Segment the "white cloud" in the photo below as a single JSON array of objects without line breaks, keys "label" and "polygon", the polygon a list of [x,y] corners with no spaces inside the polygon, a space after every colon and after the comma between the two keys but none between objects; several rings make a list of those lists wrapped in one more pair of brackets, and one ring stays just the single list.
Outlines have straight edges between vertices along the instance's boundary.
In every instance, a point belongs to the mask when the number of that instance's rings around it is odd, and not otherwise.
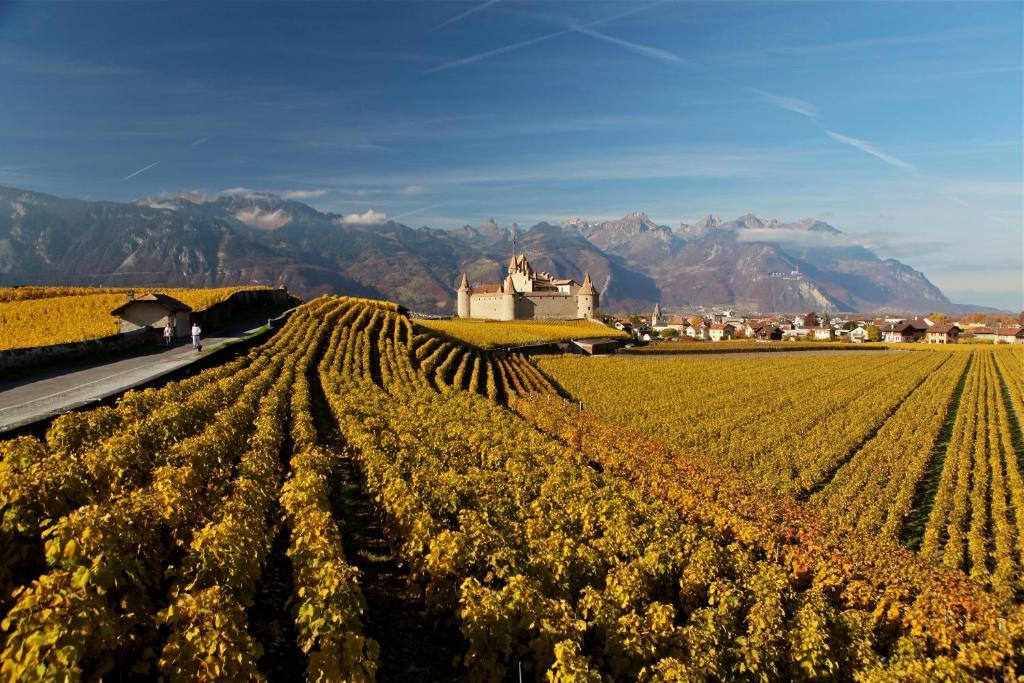
[{"label": "white cloud", "polygon": [[929,241],[905,241],[893,240],[889,232],[835,233],[803,230],[798,228],[779,227],[759,229],[742,229],[737,231],[736,238],[743,242],[763,242],[798,247],[815,248],[830,247],[834,248],[849,247],[863,247],[876,252],[881,258],[896,258],[919,257],[944,251],[949,245],[945,242],[935,240]]},{"label": "white cloud", "polygon": [[909,171],[916,171],[916,168],[911,164],[884,152],[869,142],[843,135],[839,133],[829,130],[825,130],[827,136],[836,141],[856,148],[883,161],[888,164]]},{"label": "white cloud", "polygon": [[369,208],[368,210],[362,213],[353,213],[344,215],[340,220],[343,224],[373,224],[382,223],[387,220],[387,215]]},{"label": "white cloud", "polygon": [[0,48],[0,62],[6,70],[25,73],[71,77],[114,77],[141,74],[140,70],[133,67],[105,65],[70,57],[54,56],[24,50],[10,44],[2,44]]},{"label": "white cloud", "polygon": [[411,196],[419,194],[425,191],[424,187],[416,185],[408,185],[401,190],[401,194],[408,196]]},{"label": "white cloud", "polygon": [[242,186],[229,188],[219,192],[217,194],[225,196],[241,196],[246,197],[258,194],[256,190]]},{"label": "white cloud", "polygon": [[282,198],[289,199],[309,199],[323,196],[329,193],[329,189],[321,188],[322,189],[304,190],[287,190],[279,192],[279,194]]},{"label": "white cloud", "polygon": [[139,202],[142,205],[150,208],[166,210],[177,211],[179,207],[174,202],[160,202],[160,201],[144,199]]},{"label": "white cloud", "polygon": [[291,216],[281,209],[268,212],[256,206],[248,208],[243,209],[234,214],[235,218],[242,222],[257,228],[266,229],[275,229],[287,224],[291,221]]}]

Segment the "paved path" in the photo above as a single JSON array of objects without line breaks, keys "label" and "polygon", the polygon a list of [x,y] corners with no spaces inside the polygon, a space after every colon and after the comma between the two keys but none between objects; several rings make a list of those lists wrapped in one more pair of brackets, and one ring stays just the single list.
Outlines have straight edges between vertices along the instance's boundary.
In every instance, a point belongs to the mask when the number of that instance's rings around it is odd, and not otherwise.
[{"label": "paved path", "polygon": [[203,340],[204,351],[201,355],[193,349],[189,340],[182,340],[171,349],[156,349],[152,352],[64,370],[56,370],[7,382],[0,382],[0,434],[90,404],[148,382],[186,366],[217,351],[220,343],[240,340],[257,332],[265,323],[265,319],[224,329]]}]

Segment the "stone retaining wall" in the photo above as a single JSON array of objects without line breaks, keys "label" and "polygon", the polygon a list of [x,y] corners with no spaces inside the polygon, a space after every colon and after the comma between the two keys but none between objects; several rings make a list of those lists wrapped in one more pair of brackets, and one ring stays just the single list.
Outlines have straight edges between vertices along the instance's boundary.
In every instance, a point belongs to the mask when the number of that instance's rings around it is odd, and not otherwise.
[{"label": "stone retaining wall", "polygon": [[98,359],[159,343],[162,333],[156,329],[144,328],[105,337],[77,342],[0,351],[0,373],[4,374],[63,364],[76,361]]}]

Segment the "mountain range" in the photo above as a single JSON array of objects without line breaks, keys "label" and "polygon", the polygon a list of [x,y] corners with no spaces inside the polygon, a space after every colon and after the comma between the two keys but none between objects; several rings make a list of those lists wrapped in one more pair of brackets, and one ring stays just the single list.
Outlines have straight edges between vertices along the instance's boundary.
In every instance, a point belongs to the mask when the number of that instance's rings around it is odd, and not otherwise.
[{"label": "mountain range", "polygon": [[392,299],[424,313],[452,313],[455,283],[464,270],[472,283],[499,282],[513,248],[513,236],[536,270],[579,279],[587,270],[603,293],[602,308],[615,311],[644,310],[659,301],[665,310],[702,306],[726,306],[751,312],[834,311],[889,312],[959,312],[965,308],[952,302],[920,272],[894,259],[882,259],[829,224],[811,219],[786,224],[749,214],[728,222],[709,215],[692,224],[660,226],[640,211],[617,220],[592,222],[575,217],[556,224],[542,222],[525,229],[498,226],[493,220],[452,230],[407,226],[394,221],[361,223],[271,194],[245,191],[212,195],[189,194],[125,203],[65,199],[24,190],[0,187],[0,285],[51,284],[166,286],[221,286],[245,284],[283,284],[302,297],[332,292]]}]

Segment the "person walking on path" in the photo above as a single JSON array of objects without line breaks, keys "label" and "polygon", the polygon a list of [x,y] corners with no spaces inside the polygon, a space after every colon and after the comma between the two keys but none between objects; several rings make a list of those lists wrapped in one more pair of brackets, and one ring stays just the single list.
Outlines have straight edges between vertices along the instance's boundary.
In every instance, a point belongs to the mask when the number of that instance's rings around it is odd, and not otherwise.
[{"label": "person walking on path", "polygon": [[196,350],[201,352],[202,348],[201,341],[200,342],[201,329],[197,322],[194,322],[191,331],[193,345]]},{"label": "person walking on path", "polygon": [[172,345],[173,335],[173,330],[170,322],[166,322],[163,332],[164,341],[166,346],[169,347]]}]

